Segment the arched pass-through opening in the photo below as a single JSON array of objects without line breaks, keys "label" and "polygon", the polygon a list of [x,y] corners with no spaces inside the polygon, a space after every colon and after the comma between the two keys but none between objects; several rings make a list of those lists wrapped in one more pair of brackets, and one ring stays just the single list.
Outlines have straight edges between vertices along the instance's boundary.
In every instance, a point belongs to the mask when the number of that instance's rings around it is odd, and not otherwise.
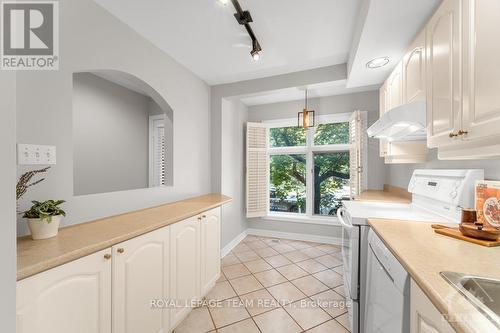
[{"label": "arched pass-through opening", "polygon": [[173,110],[166,100],[148,83],[131,74],[114,70],[94,70],[73,73],[73,144],[74,148],[73,181],[74,195],[84,195],[173,185]]}]

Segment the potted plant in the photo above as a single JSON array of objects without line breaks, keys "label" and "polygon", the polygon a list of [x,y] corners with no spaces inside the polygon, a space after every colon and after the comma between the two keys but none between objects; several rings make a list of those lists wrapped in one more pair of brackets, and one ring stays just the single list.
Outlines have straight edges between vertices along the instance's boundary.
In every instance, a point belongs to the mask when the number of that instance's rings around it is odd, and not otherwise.
[{"label": "potted plant", "polygon": [[24,212],[23,217],[27,219],[28,225],[31,232],[31,235],[34,240],[50,238],[57,235],[59,227],[62,217],[66,215],[65,211],[58,206],[65,202],[64,200],[48,200],[44,202],[32,201],[33,205],[30,209]]}]

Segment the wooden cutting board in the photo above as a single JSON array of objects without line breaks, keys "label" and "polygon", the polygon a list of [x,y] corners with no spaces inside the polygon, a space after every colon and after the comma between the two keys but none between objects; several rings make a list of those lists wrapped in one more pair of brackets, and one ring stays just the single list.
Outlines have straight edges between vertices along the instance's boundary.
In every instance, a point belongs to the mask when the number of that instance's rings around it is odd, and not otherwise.
[{"label": "wooden cutting board", "polygon": [[433,224],[432,227],[436,233],[448,236],[457,239],[488,247],[500,246],[500,240],[493,241],[485,240],[478,239],[462,235],[458,228],[455,228],[437,224]]}]

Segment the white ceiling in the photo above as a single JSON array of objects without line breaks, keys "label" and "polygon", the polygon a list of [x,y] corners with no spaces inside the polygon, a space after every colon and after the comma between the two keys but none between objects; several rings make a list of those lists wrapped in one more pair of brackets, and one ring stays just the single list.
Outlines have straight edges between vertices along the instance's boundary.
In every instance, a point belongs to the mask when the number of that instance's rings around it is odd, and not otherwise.
[{"label": "white ceiling", "polygon": [[[401,58],[406,49],[442,0],[362,0],[355,30],[353,43],[348,65],[349,69],[347,87],[357,87],[367,85],[379,84],[384,81]],[[389,57],[390,61],[387,66],[376,69],[368,69],[365,64],[372,59],[385,56]]]},{"label": "white ceiling", "polygon": [[262,57],[259,62],[253,62],[249,54],[251,42],[243,26],[238,25],[233,15],[235,11],[231,4],[223,6],[216,0],[149,0],[145,1],[131,0],[94,0],[99,4],[158,46],[175,59],[211,85],[252,79],[304,70],[347,62],[349,51],[351,47],[352,33],[360,0],[239,0],[242,8],[250,11],[254,21],[252,27],[263,49]]},{"label": "white ceiling", "polygon": [[[305,91],[306,87],[293,87],[256,94],[244,96],[239,98],[245,105],[250,106],[275,103],[288,101],[301,100],[305,98]],[[353,88],[346,88],[346,80],[340,80],[338,81],[326,82],[318,84],[307,85],[309,99],[312,98],[322,97],[345,94],[367,91],[377,90],[379,86],[378,85]]]},{"label": "white ceiling", "polygon": [[[190,0],[186,1],[160,0],[94,0],[163,50],[210,85],[248,80],[338,64],[348,63],[347,80],[328,82],[310,88],[312,97],[318,97],[373,90],[385,80],[412,40],[442,0],[239,0],[242,7],[250,11],[254,20],[252,26],[263,49],[262,57],[259,62],[253,62],[250,56],[250,40],[244,28],[238,25],[233,15],[235,11],[231,3],[224,7],[216,0]],[[303,95],[303,86],[272,91],[242,98],[245,104],[254,105],[301,99]],[[379,56],[390,56],[389,65],[379,69],[366,69],[366,62]]]}]

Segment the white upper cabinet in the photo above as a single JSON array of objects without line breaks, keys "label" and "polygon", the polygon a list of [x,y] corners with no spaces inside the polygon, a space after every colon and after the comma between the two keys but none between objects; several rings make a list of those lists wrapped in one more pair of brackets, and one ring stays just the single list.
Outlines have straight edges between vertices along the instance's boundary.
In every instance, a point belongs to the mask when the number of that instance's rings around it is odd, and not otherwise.
[{"label": "white upper cabinet", "polygon": [[100,333],[111,333],[111,250],[107,249],[87,256],[22,280],[17,282],[17,302],[16,309],[17,333],[87,333],[91,332]]},{"label": "white upper cabinet", "polygon": [[152,300],[169,300],[169,259],[170,227],[165,227],[113,246],[112,250],[113,254],[113,331],[123,333],[133,333],[137,332],[148,333],[168,332],[170,328],[169,317],[171,311],[167,308],[155,308],[151,306]]},{"label": "white upper cabinet", "polygon": [[[387,109],[387,105],[388,103],[387,101],[388,97],[387,82],[385,82],[379,91],[379,113],[381,118],[383,114]],[[380,157],[384,157],[387,155],[388,151],[388,144],[387,140],[381,139],[379,141],[379,153]]]},{"label": "white upper cabinet", "polygon": [[[380,117],[387,111],[406,103],[425,100],[426,96],[425,85],[425,33],[420,33],[405,54],[401,62],[398,64],[380,89],[379,94]],[[415,163],[420,163],[425,162],[427,155],[426,141],[390,142],[380,138],[380,156],[384,157],[385,164]]]},{"label": "white upper cabinet", "polygon": [[220,208],[215,208],[201,215],[201,291],[201,295],[205,295],[215,284],[220,275],[220,234],[221,230],[220,219]]},{"label": "white upper cabinet", "polygon": [[426,101],[425,80],[425,29],[416,38],[403,58],[403,99],[404,103],[409,103],[417,101]]},{"label": "white upper cabinet", "polygon": [[393,71],[387,80],[387,89],[386,110],[389,110],[403,104],[403,85],[402,62],[398,63]]},{"label": "white upper cabinet", "polygon": [[178,307],[171,310],[171,320],[172,328],[176,326],[187,316],[191,309],[189,304],[193,300],[198,300],[200,296],[200,222],[197,217],[192,217],[183,221],[171,225],[170,244],[170,265],[171,299],[180,302]]},{"label": "white upper cabinet", "polygon": [[499,64],[500,54],[500,45],[498,41],[500,29],[500,1],[464,0],[464,20],[463,24],[464,32],[464,111],[462,131],[467,132],[462,138],[465,142],[500,135],[500,68]]},{"label": "white upper cabinet", "polygon": [[428,146],[433,147],[450,144],[457,138],[457,133],[461,123],[461,110],[462,106],[461,91],[461,16],[461,0],[444,0],[426,26],[427,43],[427,61],[426,65],[427,77],[427,111],[428,133]]}]

